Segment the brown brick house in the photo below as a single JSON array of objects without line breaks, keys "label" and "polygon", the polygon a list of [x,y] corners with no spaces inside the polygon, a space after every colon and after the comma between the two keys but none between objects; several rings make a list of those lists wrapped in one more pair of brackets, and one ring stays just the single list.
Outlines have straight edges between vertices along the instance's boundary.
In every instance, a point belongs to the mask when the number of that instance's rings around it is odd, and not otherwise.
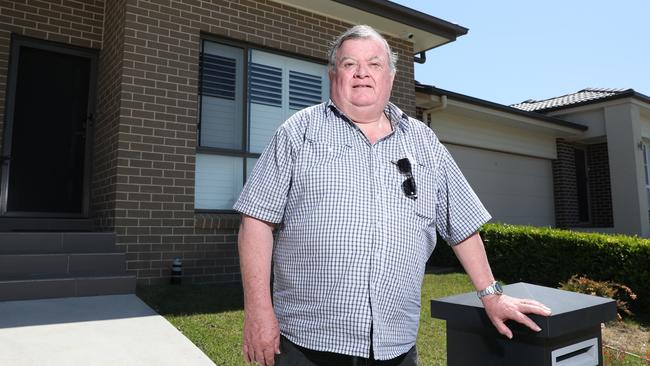
[{"label": "brown brick house", "polygon": [[[369,23],[385,35],[400,58],[392,100],[408,114],[415,113],[413,56],[456,39],[468,29],[384,0],[301,1],[197,0],[37,0],[1,1],[0,6],[0,100],[2,161],[0,203],[0,264],[13,263],[0,273],[0,290],[19,293],[18,298],[101,293],[99,284],[107,284],[105,292],[132,291],[134,275],[143,285],[167,280],[173,258],[182,258],[184,279],[189,282],[231,282],[239,279],[236,239],[238,216],[229,208],[271,131],[292,112],[327,97],[326,48],[335,35],[354,24]],[[20,286],[36,286],[41,293],[36,295]]]}]

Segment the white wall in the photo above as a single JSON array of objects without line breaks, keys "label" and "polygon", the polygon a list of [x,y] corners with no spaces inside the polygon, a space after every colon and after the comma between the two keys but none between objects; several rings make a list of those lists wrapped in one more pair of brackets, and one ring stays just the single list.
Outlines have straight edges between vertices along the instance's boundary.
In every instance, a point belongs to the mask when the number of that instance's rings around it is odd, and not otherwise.
[{"label": "white wall", "polygon": [[646,115],[642,114],[640,116],[640,121],[642,138],[647,141],[650,142],[650,115]]},{"label": "white wall", "polygon": [[552,159],[556,158],[556,151],[555,136],[550,133],[544,133],[526,129],[523,124],[518,126],[490,121],[487,117],[483,119],[472,118],[464,115],[446,112],[435,113],[431,127],[441,141],[455,144],[475,147],[499,151]]},{"label": "white wall", "polygon": [[537,226],[555,226],[552,168],[550,160],[510,154],[449,144],[445,144],[478,196],[496,221],[514,224],[525,224]]},{"label": "white wall", "polygon": [[596,108],[598,109],[575,112],[568,114],[558,113],[560,114],[550,114],[554,117],[562,119],[567,121],[581,124],[587,126],[589,129],[582,134],[575,136],[581,140],[605,136],[606,132],[605,127],[605,117],[602,108]]},{"label": "white wall", "polygon": [[642,128],[639,107],[633,104],[627,103],[605,107],[604,113],[607,137],[610,171],[614,225],[616,232],[625,234],[638,235],[646,237],[650,236],[650,227],[648,213],[648,202],[646,194],[643,155],[639,145],[642,140]]}]

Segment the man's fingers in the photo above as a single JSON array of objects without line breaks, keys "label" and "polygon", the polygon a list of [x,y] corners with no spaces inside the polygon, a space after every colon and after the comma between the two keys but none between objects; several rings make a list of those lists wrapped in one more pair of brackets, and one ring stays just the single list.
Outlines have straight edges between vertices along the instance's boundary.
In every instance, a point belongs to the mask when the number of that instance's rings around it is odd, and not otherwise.
[{"label": "man's fingers", "polygon": [[552,310],[540,302],[533,300],[522,300],[521,304],[526,306],[521,311],[525,313],[532,313],[545,316],[551,315]]},{"label": "man's fingers", "polygon": [[252,360],[252,359],[249,354],[249,349],[247,345],[245,344],[244,344],[242,350],[243,352],[243,356],[246,363],[250,363]]},{"label": "man's fingers", "polygon": [[513,336],[511,331],[505,324],[502,320],[497,319],[493,321],[493,323],[499,333],[505,336],[509,339],[512,339]]},{"label": "man's fingers", "polygon": [[280,346],[280,337],[277,337],[275,340],[274,352],[275,354],[279,354],[281,353]]},{"label": "man's fingers", "polygon": [[526,303],[526,304],[538,306],[545,309],[550,310],[546,305],[538,301],[530,299],[525,299],[522,301]]},{"label": "man's fingers", "polygon": [[274,366],[275,362],[275,351],[271,349],[265,349],[263,352],[264,358],[266,363],[264,364],[267,366]]},{"label": "man's fingers", "polygon": [[531,319],[524,314],[534,314],[544,316],[549,316],[552,310],[536,300],[513,298],[506,295],[502,295],[493,299],[484,300],[484,306],[492,322],[499,333],[511,339],[513,336],[512,331],[505,325],[505,321],[510,320],[520,323],[525,326],[536,332],[541,331],[541,328]]},{"label": "man's fingers", "polygon": [[258,350],[254,352],[254,357],[253,361],[257,363],[259,365],[264,366],[266,365],[264,352],[260,350]]},{"label": "man's fingers", "polygon": [[247,345],[243,345],[243,358],[246,363],[250,363],[254,362],[259,365],[266,366],[273,366],[275,363],[275,355],[280,354],[279,341],[271,348],[265,348],[256,350],[254,347],[250,347]]},{"label": "man's fingers", "polygon": [[529,328],[534,331],[537,332],[541,331],[541,328],[527,316],[521,313],[520,314],[520,315],[513,319]]}]

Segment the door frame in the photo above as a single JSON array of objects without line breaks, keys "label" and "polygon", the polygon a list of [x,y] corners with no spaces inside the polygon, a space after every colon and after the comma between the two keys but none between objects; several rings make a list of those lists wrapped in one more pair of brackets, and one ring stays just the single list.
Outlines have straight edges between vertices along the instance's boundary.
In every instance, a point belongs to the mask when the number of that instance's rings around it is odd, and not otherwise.
[{"label": "door frame", "polygon": [[[85,218],[89,217],[92,152],[94,129],[94,124],[98,59],[98,50],[18,35],[12,33],[10,51],[6,93],[2,153],[0,157],[0,217],[45,218]],[[7,211],[10,165],[14,117],[14,110],[17,82],[17,77],[20,49],[23,46],[59,53],[87,58],[90,62],[90,69],[88,95],[86,128],[85,135],[82,209],[80,213],[43,212]]]}]

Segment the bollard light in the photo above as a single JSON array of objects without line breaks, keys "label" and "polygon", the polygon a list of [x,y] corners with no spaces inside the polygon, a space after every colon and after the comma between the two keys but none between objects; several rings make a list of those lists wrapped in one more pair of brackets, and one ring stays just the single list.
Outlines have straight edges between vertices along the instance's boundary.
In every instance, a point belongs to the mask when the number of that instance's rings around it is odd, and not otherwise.
[{"label": "bollard light", "polygon": [[171,284],[181,284],[182,272],[182,262],[180,258],[175,258],[173,261],[172,265],[171,274]]}]

